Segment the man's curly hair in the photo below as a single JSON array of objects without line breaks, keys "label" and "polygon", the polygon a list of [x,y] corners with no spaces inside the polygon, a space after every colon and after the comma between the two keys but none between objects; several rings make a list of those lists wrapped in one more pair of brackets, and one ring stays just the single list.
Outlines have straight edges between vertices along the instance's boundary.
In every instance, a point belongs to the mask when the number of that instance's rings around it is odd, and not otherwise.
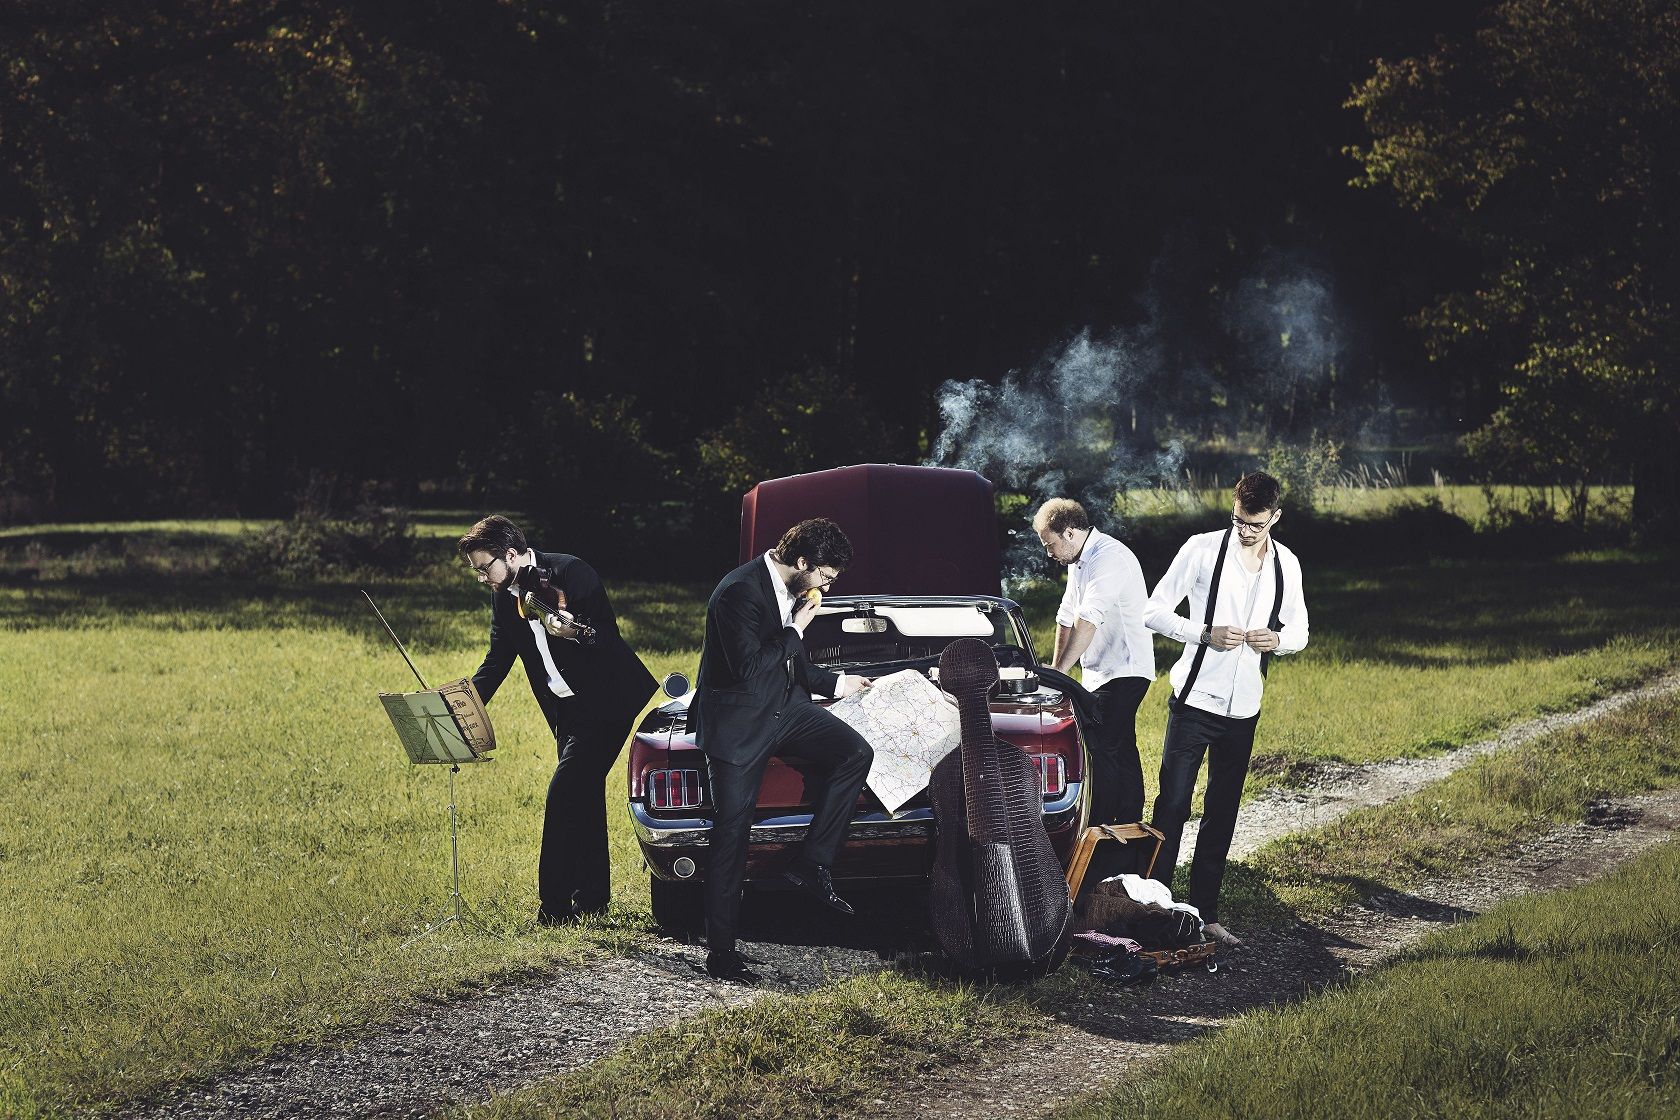
[{"label": "man's curly hair", "polygon": [[803,521],[788,529],[774,549],[775,558],[785,565],[795,566],[802,557],[810,567],[828,567],[839,571],[849,567],[853,558],[853,550],[848,538],[836,523],[826,518],[816,518]]}]

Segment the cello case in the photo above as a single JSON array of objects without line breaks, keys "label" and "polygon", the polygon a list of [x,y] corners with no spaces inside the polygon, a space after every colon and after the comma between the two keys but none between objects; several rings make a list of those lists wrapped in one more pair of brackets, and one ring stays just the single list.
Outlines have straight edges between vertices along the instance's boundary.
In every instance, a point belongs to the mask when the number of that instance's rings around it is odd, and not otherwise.
[{"label": "cello case", "polygon": [[966,637],[950,643],[939,660],[939,684],[958,700],[962,743],[933,768],[930,791],[938,837],[937,855],[930,879],[931,926],[948,956],[969,973],[1004,977],[1033,977],[1055,970],[1066,956],[1073,921],[1067,883],[1044,826],[1040,778],[1024,752],[993,735],[988,697],[1000,678],[996,659],[987,643]]}]

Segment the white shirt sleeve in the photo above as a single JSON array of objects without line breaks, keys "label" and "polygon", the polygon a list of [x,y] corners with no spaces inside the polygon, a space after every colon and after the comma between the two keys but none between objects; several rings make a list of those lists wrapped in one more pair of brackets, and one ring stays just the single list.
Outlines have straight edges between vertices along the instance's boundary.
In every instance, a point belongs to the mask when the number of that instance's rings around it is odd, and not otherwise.
[{"label": "white shirt sleeve", "polygon": [[1144,613],[1144,623],[1150,630],[1187,644],[1199,638],[1202,625],[1176,613],[1177,606],[1188,597],[1194,586],[1197,562],[1198,542],[1193,537],[1181,547],[1168,569],[1149,596]]},{"label": "white shirt sleeve", "polygon": [[1060,627],[1073,627],[1076,616],[1076,606],[1074,592],[1075,576],[1074,572],[1070,566],[1067,574],[1063,594],[1056,615],[1056,625]]},{"label": "white shirt sleeve", "polygon": [[1293,654],[1305,648],[1308,643],[1309,631],[1308,613],[1304,601],[1302,573],[1298,559],[1292,553],[1282,556],[1285,586],[1283,601],[1279,614],[1280,622],[1278,654]]},{"label": "white shirt sleeve", "polygon": [[1142,575],[1141,566],[1132,552],[1116,542],[1109,545],[1103,556],[1103,563],[1095,567],[1082,589],[1083,593],[1076,614],[1094,625],[1100,626],[1111,611],[1115,612],[1122,625],[1125,619],[1142,617],[1146,600],[1146,589]]}]

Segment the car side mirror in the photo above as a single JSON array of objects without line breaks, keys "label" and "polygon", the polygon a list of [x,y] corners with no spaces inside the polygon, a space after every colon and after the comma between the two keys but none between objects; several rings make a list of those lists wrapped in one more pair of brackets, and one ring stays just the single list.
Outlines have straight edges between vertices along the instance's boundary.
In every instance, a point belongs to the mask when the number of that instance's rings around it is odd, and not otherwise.
[{"label": "car side mirror", "polygon": [[688,694],[691,690],[692,686],[687,676],[679,672],[671,672],[665,676],[661,685],[662,691],[669,697],[676,699]]}]

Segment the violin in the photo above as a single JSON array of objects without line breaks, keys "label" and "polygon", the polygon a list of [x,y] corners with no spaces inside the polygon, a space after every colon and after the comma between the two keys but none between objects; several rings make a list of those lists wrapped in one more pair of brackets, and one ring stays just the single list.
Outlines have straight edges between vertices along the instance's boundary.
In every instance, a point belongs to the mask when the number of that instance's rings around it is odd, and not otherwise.
[{"label": "violin", "polygon": [[594,645],[597,635],[596,630],[581,619],[568,611],[564,592],[551,584],[552,571],[532,564],[516,570],[514,581],[520,617],[528,620],[555,619],[562,625],[573,630],[568,639],[585,646]]},{"label": "violin", "polygon": [[1022,749],[994,737],[988,698],[1001,677],[994,652],[984,641],[965,637],[949,644],[940,657],[939,684],[958,701],[962,744],[936,764],[929,784],[937,835],[937,855],[928,886],[932,927],[948,956],[965,970],[980,975],[1034,977],[1055,970],[1066,956],[1072,929],[1072,909],[1066,879],[1044,825],[1040,777]]}]

